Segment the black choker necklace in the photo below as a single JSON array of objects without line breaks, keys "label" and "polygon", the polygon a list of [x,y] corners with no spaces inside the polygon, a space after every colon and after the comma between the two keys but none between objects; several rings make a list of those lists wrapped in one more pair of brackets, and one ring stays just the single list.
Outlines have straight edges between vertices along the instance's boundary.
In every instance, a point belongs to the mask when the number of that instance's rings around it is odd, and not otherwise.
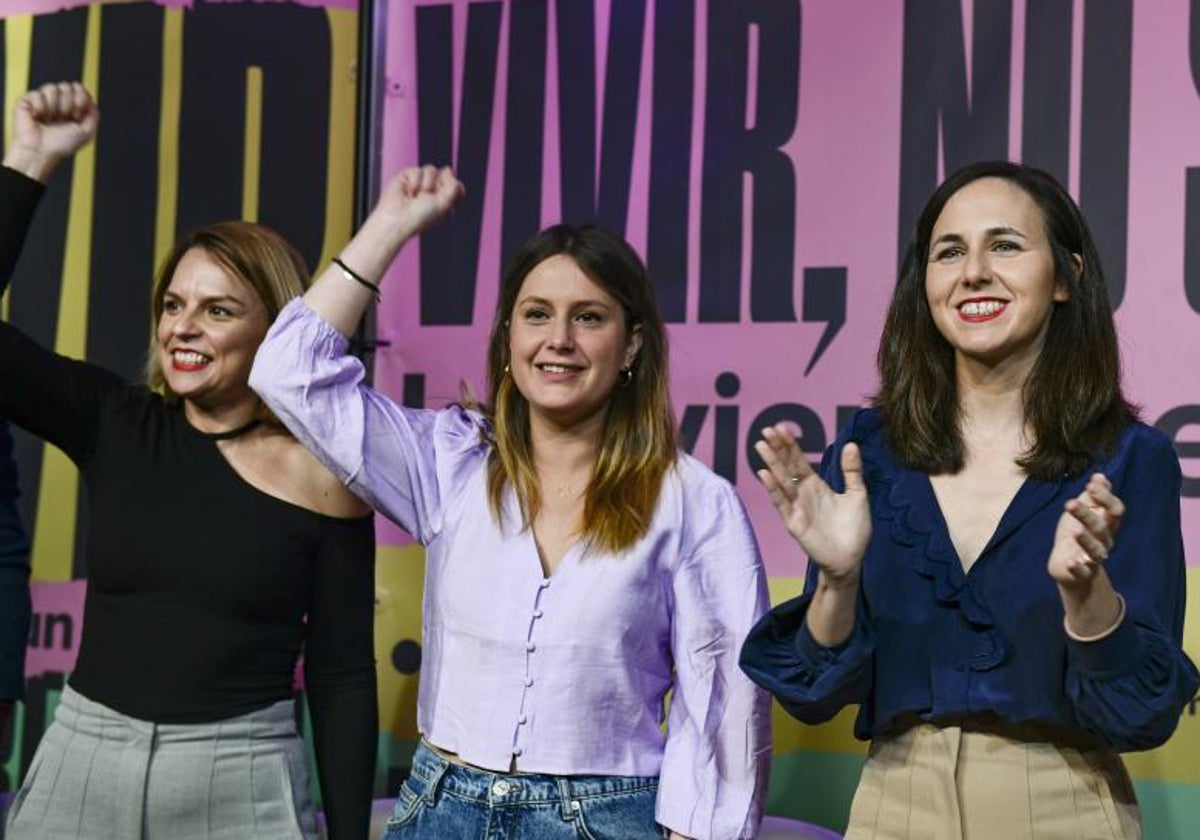
[{"label": "black choker necklace", "polygon": [[223,441],[237,438],[246,434],[258,427],[262,422],[261,418],[256,418],[243,425],[226,431],[216,432],[198,432],[204,437],[216,441]]}]

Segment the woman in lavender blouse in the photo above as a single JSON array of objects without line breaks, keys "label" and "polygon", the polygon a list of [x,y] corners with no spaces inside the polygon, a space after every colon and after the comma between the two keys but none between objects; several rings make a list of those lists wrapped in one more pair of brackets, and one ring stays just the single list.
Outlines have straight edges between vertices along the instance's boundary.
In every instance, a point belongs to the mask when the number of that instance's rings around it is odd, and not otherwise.
[{"label": "woman in lavender blouse", "polygon": [[489,342],[489,407],[404,408],[363,384],[363,367],[346,345],[385,271],[404,243],[444,217],[464,191],[449,169],[406,169],[389,184],[364,226],[307,294],[284,309],[257,356],[251,384],[294,433],[356,493],[410,532],[427,550],[418,724],[423,738],[389,824],[388,838],[751,838],[756,832],[766,785],[770,741],[768,700],[737,669],[738,646],[767,605],[763,568],[745,512],[731,485],[676,448],[667,388],[666,336],[644,267],[623,239],[595,227],[554,226],[537,235],[515,256],[505,273]]}]

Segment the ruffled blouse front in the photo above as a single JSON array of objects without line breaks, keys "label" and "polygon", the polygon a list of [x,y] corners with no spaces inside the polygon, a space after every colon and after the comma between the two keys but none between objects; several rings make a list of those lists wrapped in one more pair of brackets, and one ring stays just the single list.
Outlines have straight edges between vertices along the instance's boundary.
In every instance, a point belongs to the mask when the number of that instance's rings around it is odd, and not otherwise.
[{"label": "ruffled blouse front", "polygon": [[[848,703],[861,703],[855,735],[866,740],[912,717],[933,722],[992,714],[1007,722],[1048,724],[1090,734],[1117,751],[1147,749],[1162,743],[1174,729],[1183,708],[1197,690],[1197,671],[1181,648],[1185,595],[1185,568],[1179,520],[1180,467],[1168,439],[1148,426],[1133,423],[1124,430],[1113,455],[1078,477],[1050,482],[1027,479],[1008,507],[989,543],[968,572],[963,571],[927,475],[900,466],[888,452],[880,417],[875,410],[863,410],[826,454],[821,473],[832,486],[841,490],[840,450],[850,440],[861,446],[874,527],[864,562],[856,626],[849,640],[836,648],[823,648],[808,634],[804,619],[817,578],[812,563],[803,595],[774,609],[754,628],[742,652],[742,667],[801,720],[814,723],[829,719]],[[1127,616],[1116,632],[1098,642],[1078,643],[1064,635],[1062,601],[1045,567],[1064,502],[1078,494],[1093,471],[1105,472],[1128,509],[1107,567],[1115,588],[1126,598]]]}]

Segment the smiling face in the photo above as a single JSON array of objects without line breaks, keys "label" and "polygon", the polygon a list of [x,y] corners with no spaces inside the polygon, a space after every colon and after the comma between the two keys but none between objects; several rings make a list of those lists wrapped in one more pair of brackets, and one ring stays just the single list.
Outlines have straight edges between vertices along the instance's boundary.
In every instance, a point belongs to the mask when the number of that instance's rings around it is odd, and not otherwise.
[{"label": "smiling face", "polygon": [[248,376],[255,353],[269,326],[265,305],[251,286],[231,273],[200,248],[191,248],[179,261],[163,295],[162,309],[157,328],[157,346],[163,379],[170,391],[182,398],[189,416],[195,422],[196,414],[227,415],[253,410],[259,400],[248,387]]},{"label": "smiling face", "polygon": [[1003,178],[987,177],[970,182],[950,197],[933,227],[925,276],[925,293],[936,328],[954,349],[959,365],[971,360],[992,367],[1002,364],[1031,369],[1044,342],[1054,304],[1068,300],[1068,289],[1057,281],[1054,256],[1039,207],[1025,191]]},{"label": "smiling face", "polygon": [[510,316],[509,339],[510,370],[515,385],[529,405],[531,421],[549,423],[563,429],[591,421],[601,421],[622,369],[631,366],[640,346],[639,330],[628,331],[624,310],[618,302],[586,274],[571,257],[559,254],[541,261],[525,277]]}]

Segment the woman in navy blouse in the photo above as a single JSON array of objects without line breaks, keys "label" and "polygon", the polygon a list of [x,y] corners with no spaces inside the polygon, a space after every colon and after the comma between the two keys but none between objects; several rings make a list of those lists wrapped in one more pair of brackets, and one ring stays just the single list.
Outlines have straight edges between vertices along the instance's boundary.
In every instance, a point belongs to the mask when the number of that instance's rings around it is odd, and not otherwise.
[{"label": "woman in navy blouse", "polygon": [[1181,649],[1186,574],[1180,528],[1178,461],[1166,437],[1138,421],[1120,386],[1117,340],[1098,254],[1078,206],[1050,175],[1029,167],[1003,162],[973,164],[949,176],[924,207],[896,286],[878,353],[881,387],[871,408],[859,412],[814,473],[786,427],[766,429],[757,448],[766,463],[761,478],[789,531],[812,560],[803,595],[776,608],[753,630],[742,652],[742,667],[805,723],[825,722],[847,704],[860,704],[855,735],[873,741],[851,812],[847,838],[1140,838],[1137,802],[1118,752],[1155,748],[1169,737],[1197,687],[1197,670]]}]

